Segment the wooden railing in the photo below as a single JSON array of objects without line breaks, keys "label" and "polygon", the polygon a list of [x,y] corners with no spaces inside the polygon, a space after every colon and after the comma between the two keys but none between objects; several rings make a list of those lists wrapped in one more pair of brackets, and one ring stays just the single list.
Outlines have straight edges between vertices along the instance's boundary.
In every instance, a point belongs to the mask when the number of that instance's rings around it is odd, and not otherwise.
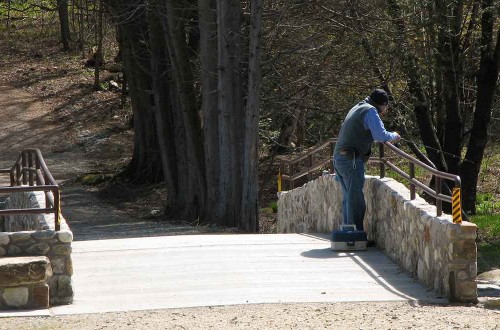
[{"label": "wooden railing", "polygon": [[0,211],[0,215],[21,214],[41,214],[54,213],[55,230],[60,231],[60,191],[58,186],[46,164],[39,149],[27,149],[22,151],[16,161],[10,169],[0,169],[0,174],[10,174],[10,186],[0,186],[0,193],[12,194],[16,192],[44,191],[45,195],[45,208],[4,209]]},{"label": "wooden railing", "polygon": [[[280,167],[279,172],[283,183],[288,181],[289,189],[294,189],[296,181],[306,176],[309,181],[313,179],[316,173],[320,170],[322,171],[326,168],[328,168],[329,172],[333,174],[332,157],[336,140],[335,139],[331,139],[304,154],[288,160],[284,159],[280,160]],[[305,163],[300,163],[305,161]]]},{"label": "wooden railing", "polygon": [[[442,215],[442,202],[452,202],[452,197],[442,193],[443,180],[448,180],[453,181],[456,188],[461,188],[461,180],[459,176],[440,171],[422,162],[388,142],[383,143],[379,143],[379,157],[370,157],[369,162],[379,164],[380,177],[384,179],[386,167],[388,167],[409,182],[410,198],[415,200],[417,187],[423,190],[436,200],[437,217]],[[289,189],[294,189],[296,181],[306,176],[309,181],[320,175],[326,170],[330,173],[334,173],[332,158],[334,148],[336,140],[332,139],[311,150],[304,154],[289,160],[281,160],[279,172],[280,180],[280,186],[284,187],[287,182]],[[433,189],[415,178],[415,165],[428,172],[435,177],[435,188]],[[385,148],[390,150],[401,159],[408,161],[409,167],[408,173],[398,167],[385,156]],[[318,153],[326,151],[325,150],[329,151],[327,156],[323,157],[318,157]],[[301,163],[305,160],[309,161],[307,164]]]}]

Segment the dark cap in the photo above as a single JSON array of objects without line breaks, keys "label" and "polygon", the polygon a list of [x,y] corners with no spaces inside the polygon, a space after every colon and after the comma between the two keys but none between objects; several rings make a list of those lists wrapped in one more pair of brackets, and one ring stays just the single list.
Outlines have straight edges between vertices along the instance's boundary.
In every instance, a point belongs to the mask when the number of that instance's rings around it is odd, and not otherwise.
[{"label": "dark cap", "polygon": [[378,105],[383,105],[388,104],[389,98],[387,94],[384,90],[380,89],[374,89],[370,95],[371,96],[369,96],[372,101]]}]

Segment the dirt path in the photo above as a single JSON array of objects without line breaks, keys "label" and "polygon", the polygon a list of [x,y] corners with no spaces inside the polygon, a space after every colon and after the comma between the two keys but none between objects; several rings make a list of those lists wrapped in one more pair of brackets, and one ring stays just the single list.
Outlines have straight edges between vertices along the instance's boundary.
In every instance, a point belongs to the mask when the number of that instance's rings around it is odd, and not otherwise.
[{"label": "dirt path", "polygon": [[80,184],[78,178],[84,174],[111,170],[110,164],[114,164],[122,158],[127,158],[128,154],[121,155],[117,150],[125,149],[115,141],[101,131],[81,130],[75,125],[66,126],[57,113],[51,112],[51,107],[39,101],[27,92],[4,85],[0,87],[0,152],[0,168],[8,168],[14,163],[20,151],[27,148],[39,148],[51,172],[60,185],[62,193],[62,212],[73,232],[75,240],[101,239],[152,236],[170,234],[199,233],[215,230],[205,227],[193,227],[183,223],[170,223],[161,220],[161,202],[143,207],[134,203],[142,192],[140,188],[135,189],[123,186],[115,186],[103,193],[96,187]]},{"label": "dirt path", "polygon": [[[137,208],[132,197],[129,202],[112,203],[102,198],[102,194],[95,188],[79,184],[76,179],[84,173],[108,170],[110,162],[127,156],[109,135],[103,134],[103,130],[86,131],[62,121],[43,104],[26,92],[6,86],[0,86],[0,168],[6,168],[12,164],[21,149],[35,147],[40,148],[51,171],[62,187],[63,213],[75,234],[75,240],[98,239],[206,232],[215,231],[217,228],[192,227],[187,224],[166,223],[156,216],[160,210],[156,206],[147,204],[146,210]],[[337,303],[333,304],[285,304],[228,306],[152,311],[137,311],[131,312],[64,316],[47,318],[42,317],[6,318],[0,319],[0,329],[190,329],[331,329],[335,328],[350,329],[500,329],[500,310],[487,309],[481,304],[473,306],[436,306],[413,303]],[[134,196],[134,191],[121,190],[127,192]],[[102,159],[103,154],[107,155],[108,159]]]}]

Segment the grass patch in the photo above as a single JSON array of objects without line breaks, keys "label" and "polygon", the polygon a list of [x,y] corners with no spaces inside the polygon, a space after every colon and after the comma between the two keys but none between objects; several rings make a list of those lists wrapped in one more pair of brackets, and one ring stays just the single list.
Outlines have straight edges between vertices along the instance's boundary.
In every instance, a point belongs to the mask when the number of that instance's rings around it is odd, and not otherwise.
[{"label": "grass patch", "polygon": [[108,181],[112,179],[113,178],[113,174],[108,174],[90,173],[92,174],[87,174],[80,177],[78,180],[81,184],[94,186]]},{"label": "grass patch", "polygon": [[478,243],[478,255],[477,260],[478,274],[494,269],[500,268],[500,241],[497,241],[497,243],[487,242],[488,241],[483,241]]},{"label": "grass patch", "polygon": [[493,195],[489,193],[484,194],[478,194],[476,207],[477,211],[477,215],[471,217],[472,222],[476,224],[478,228],[478,274],[493,269],[500,268],[500,202],[496,201]]}]

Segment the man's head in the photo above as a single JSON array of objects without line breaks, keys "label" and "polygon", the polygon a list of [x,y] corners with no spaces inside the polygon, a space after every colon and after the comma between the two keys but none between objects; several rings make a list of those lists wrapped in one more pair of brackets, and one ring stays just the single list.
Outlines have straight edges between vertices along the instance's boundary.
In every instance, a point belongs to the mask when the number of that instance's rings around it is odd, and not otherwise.
[{"label": "man's head", "polygon": [[370,95],[369,94],[370,103],[372,103],[377,109],[379,113],[383,113],[387,109],[389,101],[389,98],[387,94],[384,90],[380,89],[374,89]]}]

